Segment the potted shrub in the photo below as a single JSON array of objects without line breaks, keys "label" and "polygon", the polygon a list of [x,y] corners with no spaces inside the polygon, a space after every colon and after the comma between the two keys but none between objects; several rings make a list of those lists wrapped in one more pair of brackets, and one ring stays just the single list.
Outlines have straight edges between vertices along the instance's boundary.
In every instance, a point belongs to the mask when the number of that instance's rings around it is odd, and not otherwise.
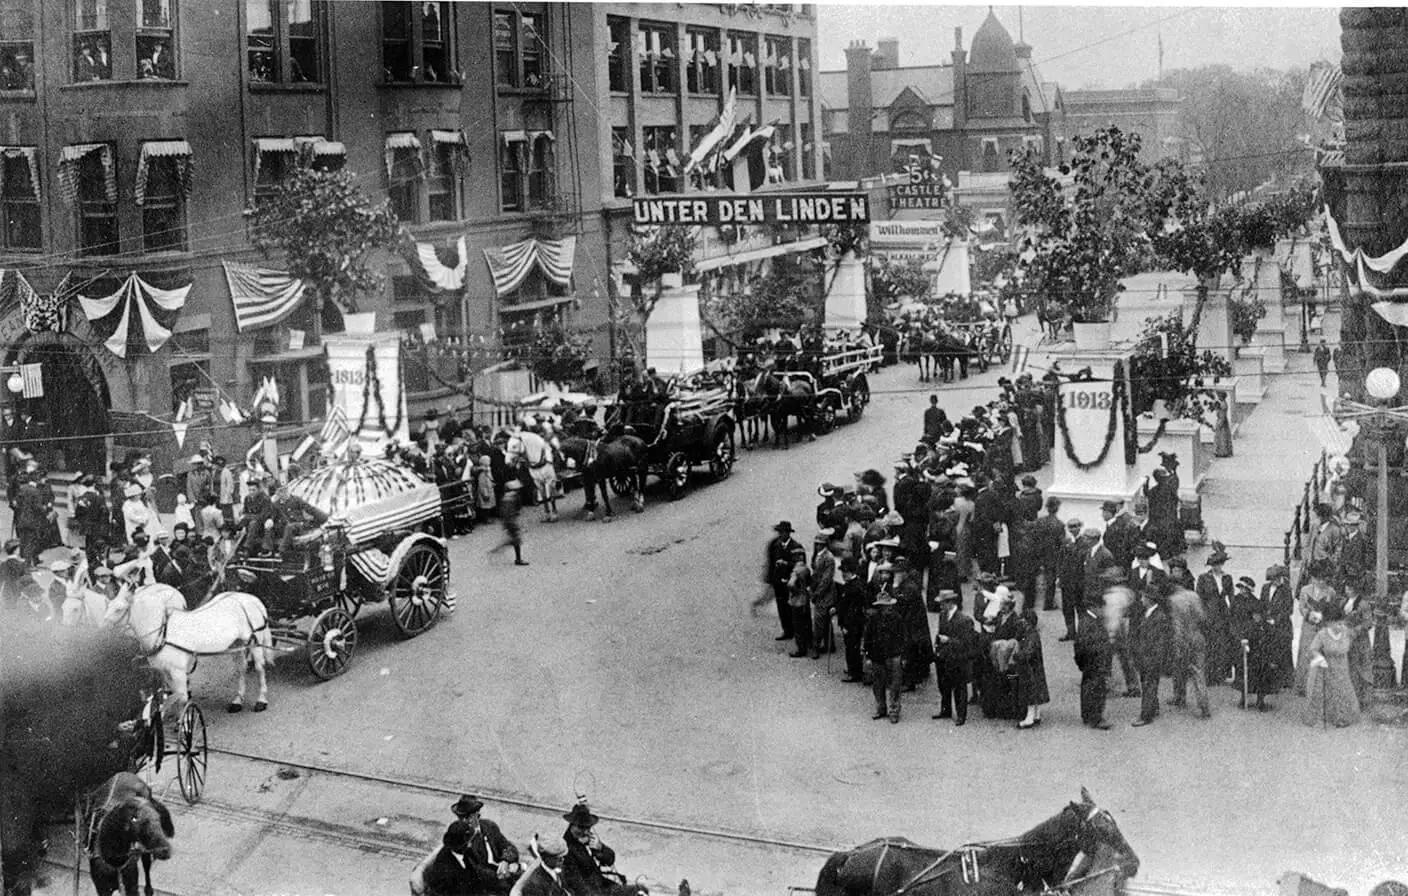
[{"label": "potted shrub", "polygon": [[663,226],[644,233],[637,232],[633,239],[628,254],[629,261],[636,267],[638,281],[642,284],[657,283],[657,291],[667,288],[677,288],[683,285],[683,280],[693,269],[696,239],[690,228],[677,226]]},{"label": "potted shrub", "polygon": [[1206,392],[1203,382],[1210,378],[1215,382],[1221,377],[1233,375],[1231,365],[1222,357],[1211,352],[1197,350],[1195,333],[1183,324],[1181,311],[1174,311],[1166,316],[1148,319],[1131,356],[1131,378],[1135,415],[1153,411],[1156,418],[1163,420],[1182,418],[1198,419],[1204,410],[1198,398]]},{"label": "potted shrub", "polygon": [[1231,317],[1231,326],[1234,334],[1243,345],[1249,344],[1257,331],[1258,324],[1267,314],[1265,303],[1253,294],[1245,297],[1229,297],[1229,310]]}]

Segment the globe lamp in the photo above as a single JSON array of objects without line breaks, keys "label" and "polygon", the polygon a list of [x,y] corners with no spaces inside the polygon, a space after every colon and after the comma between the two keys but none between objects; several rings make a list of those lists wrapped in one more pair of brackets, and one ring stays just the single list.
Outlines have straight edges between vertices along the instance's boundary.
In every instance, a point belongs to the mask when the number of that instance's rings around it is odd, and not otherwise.
[{"label": "globe lamp", "polygon": [[1395,397],[1399,392],[1401,385],[1400,378],[1395,370],[1385,367],[1379,367],[1369,372],[1365,378],[1364,385],[1366,392],[1374,398],[1380,401],[1387,401]]},{"label": "globe lamp", "polygon": [[12,393],[17,394],[22,393],[24,388],[24,381],[21,375],[17,371],[9,376],[6,383],[7,387]]}]

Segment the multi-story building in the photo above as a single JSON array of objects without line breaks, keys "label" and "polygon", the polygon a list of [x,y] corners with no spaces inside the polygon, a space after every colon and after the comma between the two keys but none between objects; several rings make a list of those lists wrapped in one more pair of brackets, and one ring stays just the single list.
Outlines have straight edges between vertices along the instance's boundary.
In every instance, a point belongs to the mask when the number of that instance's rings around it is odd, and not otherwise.
[{"label": "multi-story building", "polygon": [[1174,158],[1188,162],[1188,146],[1183,134],[1180,112],[1182,100],[1177,89],[1164,87],[1102,90],[1073,90],[1064,93],[1067,132],[1073,135],[1087,133],[1113,125],[1126,132],[1137,133],[1141,138],[1141,156],[1151,162],[1161,158]]},{"label": "multi-story building", "polygon": [[346,169],[373,199],[389,199],[407,233],[401,246],[376,258],[387,274],[382,292],[359,298],[359,309],[409,337],[405,376],[414,410],[451,395],[469,345],[512,348],[538,326],[558,319],[597,333],[606,351],[613,262],[623,256],[630,193],[691,189],[680,168],[736,91],[739,122],[748,118],[784,179],[815,177],[820,161],[819,100],[812,88],[815,24],[811,12],[783,6],[255,0],[216,4],[177,0],[1,0],[0,9],[1,160],[0,356],[6,366],[41,363],[45,396],[7,404],[25,432],[52,437],[51,467],[99,471],[107,456],[131,445],[173,455],[172,413],[186,397],[197,411],[187,440],[210,438],[223,453],[244,452],[252,433],[220,420],[219,402],[247,403],[256,383],[273,376],[282,394],[280,433],[291,439],[314,426],[325,410],[327,370],[308,301],[280,307],[279,279],[236,267],[280,268],[251,249],[243,210],[301,165]]}]

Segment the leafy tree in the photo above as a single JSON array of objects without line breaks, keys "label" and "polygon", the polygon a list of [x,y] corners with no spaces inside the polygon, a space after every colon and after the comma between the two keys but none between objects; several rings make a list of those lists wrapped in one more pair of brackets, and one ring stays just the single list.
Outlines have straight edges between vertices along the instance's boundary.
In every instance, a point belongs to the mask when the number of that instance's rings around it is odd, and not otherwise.
[{"label": "leafy tree", "polygon": [[819,280],[814,264],[808,259],[785,255],[772,258],[766,273],[751,279],[741,295],[717,298],[711,310],[729,332],[744,341],[754,340],[771,327],[793,332],[814,326],[819,322],[820,299]]},{"label": "leafy tree", "polygon": [[555,323],[538,329],[534,334],[527,361],[532,372],[540,378],[562,386],[579,382],[583,377],[583,367],[591,352],[591,342],[588,336],[580,332],[567,329],[560,324]]},{"label": "leafy tree", "polygon": [[637,358],[643,354],[640,343],[650,316],[663,293],[662,275],[672,272],[687,276],[693,271],[693,259],[697,241],[692,228],[680,226],[660,226],[652,228],[638,228],[633,231],[627,258],[638,269],[628,295],[611,299],[610,312],[614,322],[626,341],[625,352]]},{"label": "leafy tree", "polygon": [[252,243],[268,258],[280,253],[290,274],[303,280],[314,297],[315,325],[321,329],[328,311],[356,312],[358,294],[380,290],[383,275],[367,261],[369,253],[391,246],[399,225],[387,201],[376,205],[355,184],[353,175],[346,171],[321,171],[301,167],[271,195],[256,202],[243,212],[250,223]]},{"label": "leafy tree", "polygon": [[1133,410],[1137,414],[1147,411],[1157,399],[1174,406],[1179,413],[1192,418],[1200,415],[1201,407],[1198,401],[1189,401],[1201,391],[1198,387],[1203,379],[1232,376],[1232,367],[1224,358],[1209,351],[1199,352],[1195,342],[1196,330],[1183,326],[1180,311],[1176,310],[1167,315],[1147,320],[1131,357],[1131,378],[1134,389]]},{"label": "leafy tree", "polygon": [[884,258],[875,262],[871,269],[871,292],[883,306],[905,297],[920,302],[928,298],[933,288],[933,277],[923,270],[923,259],[913,258],[899,260]]}]

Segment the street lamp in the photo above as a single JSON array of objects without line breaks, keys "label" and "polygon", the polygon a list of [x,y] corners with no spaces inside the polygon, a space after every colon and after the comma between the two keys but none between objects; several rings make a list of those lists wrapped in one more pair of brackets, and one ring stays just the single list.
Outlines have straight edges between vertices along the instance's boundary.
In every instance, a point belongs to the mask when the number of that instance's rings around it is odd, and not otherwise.
[{"label": "street lamp", "polygon": [[1369,371],[1364,380],[1364,390],[1375,404],[1366,405],[1343,398],[1337,400],[1333,412],[1337,421],[1355,420],[1359,425],[1361,434],[1375,446],[1378,470],[1375,524],[1376,536],[1373,653],[1374,683],[1376,688],[1392,688],[1395,684],[1395,671],[1389,647],[1388,618],[1397,611],[1397,606],[1388,607],[1388,447],[1402,441],[1402,433],[1408,426],[1408,408],[1389,407],[1388,403],[1397,396],[1401,388],[1400,378],[1396,371],[1385,366]]}]

